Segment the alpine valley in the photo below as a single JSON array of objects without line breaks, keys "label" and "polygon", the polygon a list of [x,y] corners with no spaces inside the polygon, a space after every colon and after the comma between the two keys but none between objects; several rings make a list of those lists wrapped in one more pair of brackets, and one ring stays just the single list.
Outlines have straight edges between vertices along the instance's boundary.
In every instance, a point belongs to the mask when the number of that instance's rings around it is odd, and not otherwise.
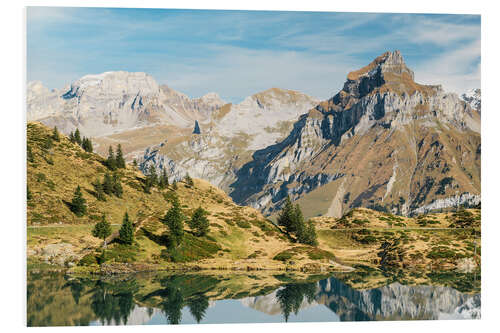
[{"label": "alpine valley", "polygon": [[352,208],[368,207],[406,216],[463,205],[471,207],[480,203],[480,168],[481,152],[480,119],[481,91],[476,89],[460,97],[437,86],[422,85],[415,82],[413,71],[407,67],[399,51],[385,53],[361,69],[350,72],[342,90],[328,100],[321,101],[300,92],[273,88],[248,97],[238,104],[226,103],[215,93],[192,99],[164,85],[160,85],[149,75],[142,73],[112,72],[85,76],[62,89],[49,91],[38,82],[29,82],[27,98],[28,121],[38,121],[50,127],[55,126],[67,134],[77,128],[85,135],[93,138],[96,151],[105,156],[109,145],[121,144],[127,161],[137,160],[141,170],[147,173],[152,164],[158,171],[165,169],[171,178],[182,179],[187,173],[196,178],[204,179],[228,193],[236,203],[251,206],[270,216],[280,209],[287,195],[300,204],[306,217],[321,216],[340,217]]},{"label": "alpine valley", "polygon": [[480,318],[481,258],[481,89],[474,89],[460,96],[446,91],[440,86],[418,84],[399,51],[383,53],[363,68],[349,72],[342,89],[325,101],[297,91],[275,88],[255,93],[237,104],[227,103],[215,92],[194,99],[158,82],[146,73],[115,72],[87,75],[61,89],[50,90],[37,81],[27,85],[27,210],[28,326],[182,322],[183,317],[199,323],[206,315],[210,322],[244,322],[258,314],[263,321],[331,321],[333,311],[337,320],[371,320]]}]

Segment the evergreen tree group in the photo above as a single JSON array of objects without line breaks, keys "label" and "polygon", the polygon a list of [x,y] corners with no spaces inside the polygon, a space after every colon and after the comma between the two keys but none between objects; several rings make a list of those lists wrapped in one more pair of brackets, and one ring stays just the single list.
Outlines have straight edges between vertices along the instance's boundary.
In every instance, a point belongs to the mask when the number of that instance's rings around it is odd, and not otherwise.
[{"label": "evergreen tree group", "polygon": [[97,223],[92,231],[93,236],[104,240],[104,247],[106,247],[106,238],[111,235],[111,226],[109,222],[108,223],[104,214],[103,214],[101,218],[101,221]]},{"label": "evergreen tree group", "polygon": [[158,182],[158,186],[160,189],[164,189],[164,188],[168,187],[169,183],[169,181],[167,173],[165,168],[162,168],[162,172],[160,176],[159,177]]},{"label": "evergreen tree group", "polygon": [[[88,152],[92,153],[93,151],[93,146],[92,142],[90,138],[84,137],[82,139],[79,129],[77,128],[74,132],[70,132],[69,137],[70,141],[77,144],[83,148],[86,152]],[[57,129],[57,128],[53,129],[56,133]],[[54,132],[53,136],[53,138],[55,134]],[[60,140],[55,140],[58,141]]]},{"label": "evergreen tree group", "polygon": [[113,171],[120,168],[125,168],[126,164],[123,155],[121,144],[118,144],[116,151],[116,157],[115,155],[112,146],[109,146],[108,151],[108,156],[106,161],[106,165],[109,169]]},{"label": "evergreen tree group", "polygon": [[209,229],[209,221],[207,217],[207,211],[200,207],[198,207],[194,212],[191,218],[188,222],[189,227],[192,229],[196,236],[204,236],[208,233]]},{"label": "evergreen tree group", "polygon": [[316,230],[311,220],[306,224],[301,210],[298,204],[294,207],[289,196],[285,199],[285,205],[281,211],[277,221],[278,225],[283,226],[288,234],[294,235],[299,243],[311,245],[318,245]]},{"label": "evergreen tree group", "polygon": [[71,211],[77,216],[80,217],[84,215],[85,215],[87,207],[86,206],[86,201],[83,197],[80,186],[78,185],[74,193],[70,206]]},{"label": "evergreen tree group", "polygon": [[178,246],[182,242],[184,231],[184,220],[185,218],[181,210],[179,201],[176,195],[172,200],[172,206],[167,212],[165,216],[161,221],[169,228],[169,245],[174,248]]},{"label": "evergreen tree group", "polygon": [[105,201],[105,198],[103,194],[114,195],[121,198],[123,193],[123,188],[121,184],[121,180],[118,174],[115,172],[111,175],[108,171],[104,176],[102,183],[97,179],[94,184],[94,188],[96,193],[97,200]]},{"label": "evergreen tree group", "polygon": [[119,239],[121,243],[125,244],[130,245],[133,243],[134,239],[134,230],[132,222],[129,218],[128,213],[126,212],[123,219],[121,229],[120,227],[119,234]]}]

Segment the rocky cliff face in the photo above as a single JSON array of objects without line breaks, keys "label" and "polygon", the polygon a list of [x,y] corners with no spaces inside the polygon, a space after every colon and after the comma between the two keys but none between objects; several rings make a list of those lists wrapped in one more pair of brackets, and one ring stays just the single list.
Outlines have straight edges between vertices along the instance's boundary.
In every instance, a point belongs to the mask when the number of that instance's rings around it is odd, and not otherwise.
[{"label": "rocky cliff face", "polygon": [[430,204],[436,200],[464,193],[480,195],[480,114],[455,94],[444,92],[440,86],[426,86],[414,82],[413,72],[406,66],[399,51],[384,53],[367,66],[349,74],[342,90],[328,101],[322,102],[305,114],[295,123],[292,131],[283,141],[255,152],[251,161],[237,171],[237,180],[231,186],[231,195],[235,201],[252,206],[270,214],[278,208],[287,194],[300,202],[310,216],[312,211],[318,213],[316,206],[320,200],[322,207],[319,213],[337,217],[350,208],[361,206],[382,206],[397,213],[408,214],[419,207]]},{"label": "rocky cliff face", "polygon": [[472,108],[476,110],[480,113],[481,113],[481,89],[472,89],[461,95],[461,98],[466,102],[470,104]]},{"label": "rocky cliff face", "polygon": [[49,126],[57,126],[62,132],[68,133],[78,127],[83,135],[94,137],[104,136],[133,129],[161,124],[166,124],[181,127],[191,127],[195,120],[204,121],[208,119],[211,112],[226,103],[213,93],[197,99],[192,99],[165,86],[160,86],[149,74],[141,73],[121,72],[107,72],[96,75],[86,75],[63,89],[50,91],[39,82],[28,83],[27,102],[27,121],[39,121]]},{"label": "rocky cliff face", "polygon": [[238,105],[226,104],[213,112],[209,122],[204,124],[200,123],[200,134],[188,135],[181,135],[151,147],[147,148],[140,162],[140,168],[146,172],[152,164],[159,169],[165,168],[169,174],[176,178],[183,178],[187,172],[192,176],[204,179],[225,190],[229,190],[229,186],[235,179],[235,172],[245,163],[249,161],[253,152],[273,144],[282,139],[290,132],[294,122],[298,117],[319,102],[315,99],[299,92],[274,88],[248,97]]}]

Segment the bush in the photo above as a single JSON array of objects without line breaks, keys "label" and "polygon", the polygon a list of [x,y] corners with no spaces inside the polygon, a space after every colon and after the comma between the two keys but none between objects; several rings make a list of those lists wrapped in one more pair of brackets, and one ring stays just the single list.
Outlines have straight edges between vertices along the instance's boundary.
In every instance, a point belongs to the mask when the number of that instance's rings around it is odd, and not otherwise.
[{"label": "bush", "polygon": [[291,259],[293,255],[292,253],[287,251],[284,251],[277,254],[277,255],[273,257],[273,260],[282,261],[284,262],[289,260]]},{"label": "bush", "polygon": [[249,222],[245,220],[241,219],[238,219],[234,222],[239,226],[237,227],[244,228],[251,228],[251,226]]}]

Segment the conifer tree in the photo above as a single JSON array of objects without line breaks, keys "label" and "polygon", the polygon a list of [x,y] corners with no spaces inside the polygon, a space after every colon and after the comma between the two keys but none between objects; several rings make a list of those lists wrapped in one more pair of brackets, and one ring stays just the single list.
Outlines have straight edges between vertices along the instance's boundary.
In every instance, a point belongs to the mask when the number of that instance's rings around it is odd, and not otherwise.
[{"label": "conifer tree", "polygon": [[76,142],[75,137],[73,132],[70,132],[69,137],[70,141],[73,143],[75,143]]},{"label": "conifer tree", "polygon": [[172,202],[172,206],[167,212],[165,216],[161,221],[168,227],[169,231],[169,237],[170,243],[169,245],[175,248],[182,242],[184,230],[183,226],[184,224],[184,216],[181,210],[179,201],[177,197],[178,196],[174,196]]},{"label": "conifer tree", "polygon": [[119,168],[125,168],[125,161],[123,157],[123,153],[122,151],[121,144],[118,144],[117,148],[116,159],[116,167]]},{"label": "conifer tree", "polygon": [[168,177],[165,168],[162,168],[162,174],[160,176],[159,181],[158,183],[160,188],[163,189],[167,187],[168,187],[169,183]]},{"label": "conifer tree", "polygon": [[130,245],[133,243],[134,239],[134,229],[132,223],[129,218],[128,213],[126,212],[123,219],[122,225],[119,231],[119,238],[121,243]]},{"label": "conifer tree", "polygon": [[98,177],[95,182],[93,184],[96,195],[97,200],[100,201],[106,201],[105,193],[104,190],[103,185],[100,181]]},{"label": "conifer tree", "polygon": [[148,175],[150,179],[151,185],[153,186],[157,184],[158,176],[157,178],[156,169],[154,166],[155,165],[150,165]]},{"label": "conifer tree", "polygon": [[55,126],[53,130],[52,138],[53,140],[58,142],[60,141],[60,137],[57,127]]},{"label": "conifer tree", "polygon": [[82,144],[82,148],[87,152],[93,153],[93,148],[92,143],[90,139],[90,138],[83,137]]},{"label": "conifer tree", "polygon": [[114,191],[113,181],[111,175],[108,173],[106,173],[104,177],[103,184],[102,184],[104,192],[109,195],[113,195]]},{"label": "conifer tree", "polygon": [[106,247],[106,238],[111,235],[111,226],[109,222],[108,223],[104,214],[103,214],[101,218],[101,221],[97,223],[92,231],[92,235],[100,239],[103,239],[104,243],[103,246]]},{"label": "conifer tree", "polygon": [[77,127],[74,133],[74,139],[77,144],[81,146],[82,142],[82,141],[79,129]]},{"label": "conifer tree", "polygon": [[108,156],[106,162],[106,164],[109,169],[113,171],[116,170],[117,166],[116,165],[116,161],[112,146],[109,146],[108,152]]},{"label": "conifer tree", "polygon": [[174,180],[172,184],[172,186],[173,190],[177,190],[178,186],[177,185],[177,180]]},{"label": "conifer tree", "polygon": [[121,198],[123,193],[123,189],[121,183],[121,181],[119,177],[116,172],[113,175],[112,181],[113,187],[113,192],[117,197]]},{"label": "conifer tree", "polygon": [[133,163],[132,163],[134,167],[137,167],[138,166],[137,159],[134,158],[133,161]]},{"label": "conifer tree", "polygon": [[71,210],[75,215],[79,217],[83,216],[86,212],[86,201],[83,197],[80,186],[78,185],[74,193],[74,195],[70,207],[71,205]]},{"label": "conifer tree", "polygon": [[294,223],[295,215],[295,211],[293,205],[289,196],[286,197],[285,203],[278,217],[277,221],[278,225],[285,227],[286,232],[288,233],[292,233],[296,232]]},{"label": "conifer tree", "polygon": [[208,233],[209,229],[209,221],[207,217],[206,218],[207,213],[203,208],[199,207],[198,207],[193,214],[192,218],[188,221],[189,226],[194,232],[196,236],[204,236]]},{"label": "conifer tree", "polygon": [[194,186],[194,184],[193,180],[190,176],[189,173],[186,173],[185,180],[186,184],[190,187]]}]

